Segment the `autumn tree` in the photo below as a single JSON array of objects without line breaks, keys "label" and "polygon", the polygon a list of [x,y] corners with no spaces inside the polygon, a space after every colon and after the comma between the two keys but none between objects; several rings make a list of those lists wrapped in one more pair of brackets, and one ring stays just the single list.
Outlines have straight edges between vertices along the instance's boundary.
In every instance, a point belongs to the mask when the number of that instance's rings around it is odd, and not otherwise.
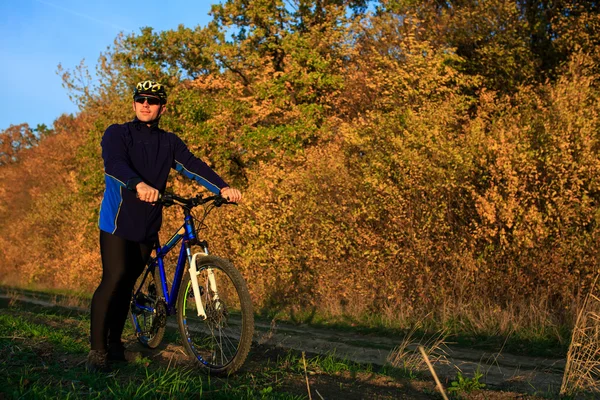
[{"label": "autumn tree", "polygon": [[[131,88],[136,81],[150,77],[169,85],[169,112],[162,117],[161,126],[180,135],[191,148],[231,181],[244,187],[246,201],[207,229],[218,253],[227,254],[249,277],[256,303],[266,310],[289,305],[301,297],[303,306],[327,313],[378,314],[382,309],[416,318],[440,309],[439,322],[449,315],[468,319],[468,310],[501,310],[526,318],[529,298],[544,299],[561,322],[569,321],[571,300],[585,285],[598,260],[599,148],[598,71],[598,11],[596,2],[568,1],[382,0],[378,2],[331,0],[228,0],[212,7],[213,21],[206,26],[159,32],[148,27],[135,34],[120,36],[100,59],[95,87],[88,86],[85,73],[65,75],[67,85],[81,96],[81,118],[75,123],[63,119],[58,126],[79,131],[82,142],[73,153],[72,183],[91,232],[103,186],[99,141],[108,124],[131,118]],[[59,213],[69,198],[62,193],[60,207],[38,198],[32,219],[48,228],[65,217]],[[179,192],[195,190],[175,179],[169,184]],[[510,302],[524,309],[504,310]],[[491,311],[491,325],[499,321]]]},{"label": "autumn tree", "polygon": [[49,128],[44,124],[38,124],[37,127],[33,129],[26,123],[15,125],[11,125],[6,129],[0,132],[0,165],[17,161],[22,150],[30,148],[38,144],[40,140],[52,134],[53,130]]},{"label": "autumn tree", "polygon": [[506,0],[477,1],[471,0],[440,1],[436,0],[410,1],[398,0],[386,0],[381,2],[380,13],[392,12],[401,15],[415,16],[423,28],[422,35],[436,45],[454,48],[457,54],[466,60],[463,66],[466,73],[484,76],[486,87],[504,92],[515,92],[519,85],[541,82],[548,78],[556,77],[556,68],[565,63],[575,48],[586,48],[590,53],[600,34],[598,20],[598,3],[594,1]]}]

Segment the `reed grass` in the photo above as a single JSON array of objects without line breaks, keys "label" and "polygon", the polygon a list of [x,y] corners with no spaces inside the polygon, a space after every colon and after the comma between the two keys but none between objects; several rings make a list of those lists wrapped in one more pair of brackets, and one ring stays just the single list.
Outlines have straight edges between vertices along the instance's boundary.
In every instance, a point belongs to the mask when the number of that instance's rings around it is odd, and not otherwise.
[{"label": "reed grass", "polygon": [[589,392],[597,396],[600,392],[600,287],[598,287],[598,277],[597,275],[578,314],[568,352],[564,375],[560,391],[561,395],[572,396],[580,392]]}]

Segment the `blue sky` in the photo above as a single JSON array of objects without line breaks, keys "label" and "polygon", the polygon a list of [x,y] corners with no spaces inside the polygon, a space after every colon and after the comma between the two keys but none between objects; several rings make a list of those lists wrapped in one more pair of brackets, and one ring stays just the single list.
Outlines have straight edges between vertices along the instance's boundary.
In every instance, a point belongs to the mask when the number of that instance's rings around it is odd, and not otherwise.
[{"label": "blue sky", "polygon": [[158,31],[174,29],[180,24],[190,27],[204,26],[212,19],[209,15],[210,5],[220,1],[188,0],[171,0],[167,1],[147,0],[140,2],[133,1],[99,0],[92,2],[76,0],[0,0],[0,86],[2,93],[0,97],[0,130],[6,129],[9,125],[27,122],[33,127],[42,123],[51,126],[53,121],[63,113],[77,113],[77,107],[69,100],[67,92],[62,86],[61,78],[56,73],[59,62],[66,69],[72,69],[83,60],[93,73],[99,55],[111,45],[119,32],[139,33],[141,27],[149,26]]}]

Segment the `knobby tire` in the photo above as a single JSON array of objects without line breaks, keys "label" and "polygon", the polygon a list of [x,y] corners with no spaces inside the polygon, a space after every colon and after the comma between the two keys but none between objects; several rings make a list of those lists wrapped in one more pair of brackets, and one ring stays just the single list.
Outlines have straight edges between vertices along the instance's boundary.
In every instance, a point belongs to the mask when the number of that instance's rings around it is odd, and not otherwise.
[{"label": "knobby tire", "polygon": [[[253,307],[245,281],[239,271],[228,261],[215,256],[201,256],[196,259],[199,285],[201,289],[201,297],[208,316],[207,320],[202,320],[197,314],[196,306],[189,274],[186,269],[178,297],[177,306],[177,316],[179,328],[186,353],[195,360],[198,365],[212,374],[219,375],[231,374],[239,369],[243,365],[251,346],[254,329]],[[211,291],[207,271],[212,268],[217,282],[217,295]]]}]

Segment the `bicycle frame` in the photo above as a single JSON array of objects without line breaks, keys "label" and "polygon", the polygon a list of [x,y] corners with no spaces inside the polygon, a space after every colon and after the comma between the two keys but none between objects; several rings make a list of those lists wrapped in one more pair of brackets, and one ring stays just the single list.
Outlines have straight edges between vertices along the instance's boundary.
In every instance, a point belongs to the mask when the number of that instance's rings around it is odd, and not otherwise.
[{"label": "bicycle frame", "polygon": [[[195,268],[195,260],[198,255],[208,255],[208,243],[205,241],[198,241],[194,225],[193,219],[189,210],[184,207],[184,223],[170,239],[162,247],[157,242],[156,251],[156,256],[150,259],[141,283],[138,287],[141,288],[148,276],[154,269],[158,267],[160,282],[165,299],[167,312],[167,316],[172,315],[176,313],[176,304],[184,271],[185,261],[187,257],[190,267],[190,274]],[[181,241],[182,241],[170,292],[169,292],[163,258]],[[197,282],[197,278],[194,273],[193,283],[196,300],[199,304],[198,308],[199,314],[205,317],[204,308],[201,303],[201,298]],[[191,254],[191,245],[197,244],[203,249],[202,253]],[[152,308],[137,303],[136,306],[149,311],[154,312]],[[216,285],[210,281],[213,291],[216,291]],[[212,275],[209,271],[209,277]]]}]

